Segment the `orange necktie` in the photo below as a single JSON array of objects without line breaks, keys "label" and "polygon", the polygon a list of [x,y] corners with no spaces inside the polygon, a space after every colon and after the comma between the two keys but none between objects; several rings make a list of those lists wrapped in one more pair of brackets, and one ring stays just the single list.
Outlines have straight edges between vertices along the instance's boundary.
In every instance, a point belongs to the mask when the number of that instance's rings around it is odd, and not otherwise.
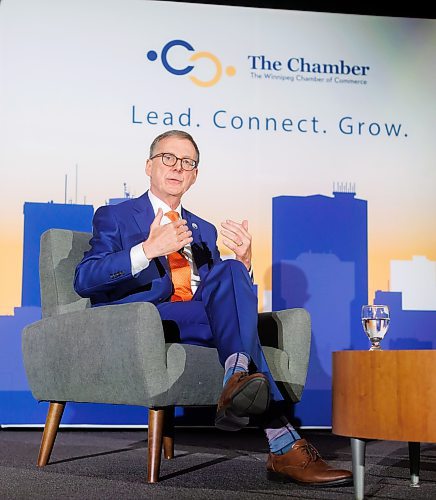
[{"label": "orange necktie", "polygon": [[[168,262],[170,267],[174,291],[173,295],[171,297],[171,301],[188,301],[192,299],[191,280],[191,268],[187,259],[177,251],[168,255]],[[173,222],[179,219],[179,214],[175,211],[168,211],[165,215]]]}]

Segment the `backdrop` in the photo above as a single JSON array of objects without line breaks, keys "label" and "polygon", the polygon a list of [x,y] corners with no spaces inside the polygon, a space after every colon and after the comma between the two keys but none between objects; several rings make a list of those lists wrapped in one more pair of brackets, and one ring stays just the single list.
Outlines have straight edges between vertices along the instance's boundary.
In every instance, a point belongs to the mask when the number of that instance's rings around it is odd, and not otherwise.
[{"label": "backdrop", "polygon": [[[21,361],[20,336],[22,327],[40,316],[36,265],[39,234],[47,226],[89,228],[93,210],[114,198],[141,195],[149,185],[143,169],[153,137],[173,127],[192,133],[202,151],[198,180],[183,202],[186,207],[218,226],[223,219],[248,220],[254,243],[254,266],[260,310],[303,305],[312,313],[314,342],[307,389],[295,412],[303,425],[330,426],[331,352],[338,349],[370,347],[360,326],[360,305],[381,300],[391,306],[392,320],[385,348],[434,348],[436,306],[436,186],[434,126],[435,103],[434,99],[436,24],[433,20],[359,16],[135,0],[54,1],[4,0],[0,5],[1,103],[0,290],[0,424],[42,421],[45,408],[38,407],[30,395]],[[71,422],[144,422],[132,408],[111,410],[92,406],[89,412],[78,409],[64,418]]]}]

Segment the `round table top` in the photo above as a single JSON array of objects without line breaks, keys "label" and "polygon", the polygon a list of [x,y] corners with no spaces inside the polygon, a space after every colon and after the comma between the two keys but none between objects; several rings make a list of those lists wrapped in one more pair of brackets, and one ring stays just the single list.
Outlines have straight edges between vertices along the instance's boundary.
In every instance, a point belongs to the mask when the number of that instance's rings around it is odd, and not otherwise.
[{"label": "round table top", "polygon": [[357,438],[380,439],[419,442],[436,442],[436,350],[387,350],[385,351],[342,351],[333,353],[333,408],[332,429],[335,434]]}]

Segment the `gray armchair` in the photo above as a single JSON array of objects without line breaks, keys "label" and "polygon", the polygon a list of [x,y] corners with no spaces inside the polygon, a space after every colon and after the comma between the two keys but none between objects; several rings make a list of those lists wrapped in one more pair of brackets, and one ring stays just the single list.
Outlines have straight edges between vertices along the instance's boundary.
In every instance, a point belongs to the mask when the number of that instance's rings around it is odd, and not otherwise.
[{"label": "gray armchair", "polygon": [[[91,308],[88,300],[79,297],[72,288],[75,268],[89,247],[90,234],[65,230],[52,229],[41,235],[40,274],[42,309],[42,319],[25,327],[22,338],[24,362],[30,387],[35,398],[50,403],[37,463],[41,467],[48,463],[65,406],[68,401],[136,405],[149,407],[148,450],[148,482],[158,482],[162,447],[166,458],[174,457],[173,430],[174,406],[210,406],[216,404],[222,389],[223,369],[219,363],[216,349],[166,342],[160,316],[152,303],[133,303]],[[310,317],[304,309],[293,309],[259,315],[260,338],[269,365],[285,396],[293,402],[299,401],[306,380],[311,334]]]}]

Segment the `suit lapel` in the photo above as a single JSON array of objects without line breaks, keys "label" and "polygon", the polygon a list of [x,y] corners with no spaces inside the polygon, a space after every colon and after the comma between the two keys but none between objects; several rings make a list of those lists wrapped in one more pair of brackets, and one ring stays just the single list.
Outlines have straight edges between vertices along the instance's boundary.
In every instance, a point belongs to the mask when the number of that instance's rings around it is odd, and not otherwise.
[{"label": "suit lapel", "polygon": [[192,220],[192,215],[189,211],[185,210],[182,206],[182,216],[186,221],[187,219],[187,224],[192,233],[193,241],[191,245],[201,245],[202,240],[201,237],[201,233],[199,225]]},{"label": "suit lapel", "polygon": [[147,192],[140,197],[135,200],[134,211],[135,209],[134,218],[141,231],[144,236],[144,239],[148,238],[149,233],[151,224],[154,218],[154,212],[150,201]]},{"label": "suit lapel", "polygon": [[210,269],[211,261],[211,253],[207,245],[207,243],[202,240],[200,225],[195,222],[193,215],[182,207],[182,217],[187,220],[188,226],[192,233],[193,241],[191,244],[192,256],[201,279],[203,279]]}]

